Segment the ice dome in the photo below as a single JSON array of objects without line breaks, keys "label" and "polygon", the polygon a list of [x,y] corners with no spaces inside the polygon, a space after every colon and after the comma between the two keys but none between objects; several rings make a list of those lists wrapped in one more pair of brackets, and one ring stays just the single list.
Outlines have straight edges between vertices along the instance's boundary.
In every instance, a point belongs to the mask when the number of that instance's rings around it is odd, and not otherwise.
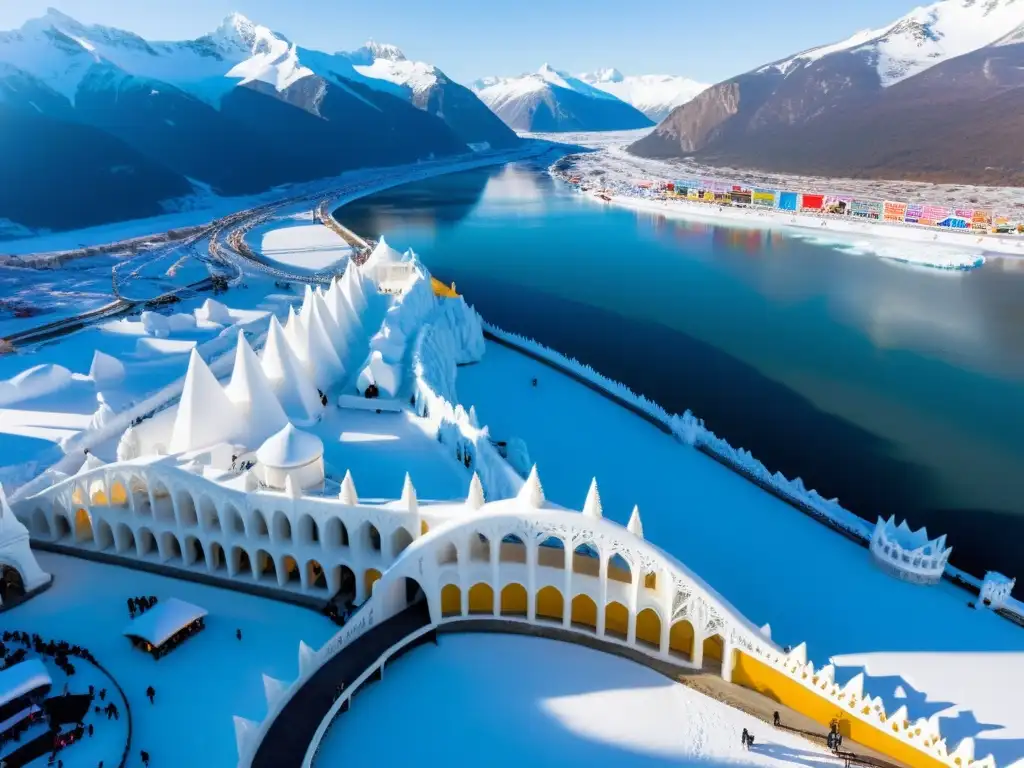
[{"label": "ice dome", "polygon": [[285,488],[287,478],[291,478],[296,487],[304,489],[320,485],[324,482],[323,444],[319,437],[297,429],[289,422],[285,427],[267,439],[256,452],[258,476],[267,486],[280,489]]},{"label": "ice dome", "polygon": [[322,441],[316,435],[297,429],[289,422],[285,427],[269,438],[261,445],[256,454],[257,460],[264,465],[286,469],[303,465],[322,457],[324,449]]}]

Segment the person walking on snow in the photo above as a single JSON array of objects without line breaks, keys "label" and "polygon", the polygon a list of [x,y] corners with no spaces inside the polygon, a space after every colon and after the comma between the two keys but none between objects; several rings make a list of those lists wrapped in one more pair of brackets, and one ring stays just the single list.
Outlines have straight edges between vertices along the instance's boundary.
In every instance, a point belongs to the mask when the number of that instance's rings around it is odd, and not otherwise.
[{"label": "person walking on snow", "polygon": [[151,685],[146,690],[146,695],[149,699],[152,705],[154,702],[155,690]]},{"label": "person walking on snow", "polygon": [[747,750],[748,739],[749,735],[747,730],[745,727],[742,731],[741,739],[743,748]]},{"label": "person walking on snow", "polygon": [[236,639],[240,641],[242,640],[242,632],[240,628],[236,630]]},{"label": "person walking on snow", "polygon": [[775,727],[781,727],[781,722],[780,713],[776,710],[773,715],[773,723]]}]

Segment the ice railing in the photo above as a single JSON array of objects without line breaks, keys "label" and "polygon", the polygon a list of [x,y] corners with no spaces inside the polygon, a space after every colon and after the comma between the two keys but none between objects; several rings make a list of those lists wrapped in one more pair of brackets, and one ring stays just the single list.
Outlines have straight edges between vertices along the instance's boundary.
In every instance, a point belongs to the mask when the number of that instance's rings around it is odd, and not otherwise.
[{"label": "ice railing", "polygon": [[414,383],[413,405],[418,415],[430,423],[439,441],[451,451],[454,458],[478,474],[487,498],[491,500],[510,497],[517,492],[522,482],[491,442],[488,429],[477,424],[474,416],[460,404],[452,404],[455,400],[457,371],[456,358],[457,344],[449,315],[439,312],[419,330],[415,339],[412,360]]},{"label": "ice railing", "polygon": [[911,722],[906,705],[902,705],[892,713],[887,713],[882,698],[872,696],[864,691],[864,673],[858,673],[844,685],[835,683],[835,670],[831,664],[817,670],[807,659],[806,644],[801,644],[784,655],[760,653],[743,648],[737,649],[753,659],[769,667],[834,705],[843,717],[852,717],[952,768],[996,768],[995,758],[990,754],[980,759],[975,758],[975,742],[973,737],[965,737],[951,751],[941,733],[941,713]]}]

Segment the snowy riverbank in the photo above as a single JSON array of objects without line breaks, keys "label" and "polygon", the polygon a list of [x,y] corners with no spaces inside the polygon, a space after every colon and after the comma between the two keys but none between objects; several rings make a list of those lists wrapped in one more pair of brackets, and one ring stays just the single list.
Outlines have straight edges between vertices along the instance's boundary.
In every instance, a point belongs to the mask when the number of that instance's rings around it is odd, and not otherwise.
[{"label": "snowy riverbank", "polygon": [[[949,270],[967,270],[984,266],[986,252],[1024,256],[1024,241],[1020,238],[1001,238],[996,236],[924,230],[903,226],[854,220],[828,219],[805,214],[777,211],[761,211],[750,208],[733,208],[676,200],[647,199],[620,194],[611,195],[611,203],[640,211],[655,213],[671,218],[708,220],[735,226],[759,228],[784,228],[794,236],[856,255],[864,254],[920,266]],[[595,196],[589,195],[597,202],[605,202]]]}]

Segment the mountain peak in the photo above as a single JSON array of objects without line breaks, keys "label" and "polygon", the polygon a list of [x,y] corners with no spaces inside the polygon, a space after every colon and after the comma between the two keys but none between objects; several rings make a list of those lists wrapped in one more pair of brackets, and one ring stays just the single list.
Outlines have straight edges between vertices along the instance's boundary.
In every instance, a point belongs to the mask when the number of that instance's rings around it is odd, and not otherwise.
[{"label": "mountain peak", "polygon": [[382,59],[392,61],[405,61],[406,57],[400,48],[394,45],[390,44],[379,43],[371,39],[366,42],[363,47],[374,59]]},{"label": "mountain peak", "polygon": [[605,83],[619,83],[624,81],[624,77],[620,71],[615,68],[604,68],[594,73],[594,81]]}]

